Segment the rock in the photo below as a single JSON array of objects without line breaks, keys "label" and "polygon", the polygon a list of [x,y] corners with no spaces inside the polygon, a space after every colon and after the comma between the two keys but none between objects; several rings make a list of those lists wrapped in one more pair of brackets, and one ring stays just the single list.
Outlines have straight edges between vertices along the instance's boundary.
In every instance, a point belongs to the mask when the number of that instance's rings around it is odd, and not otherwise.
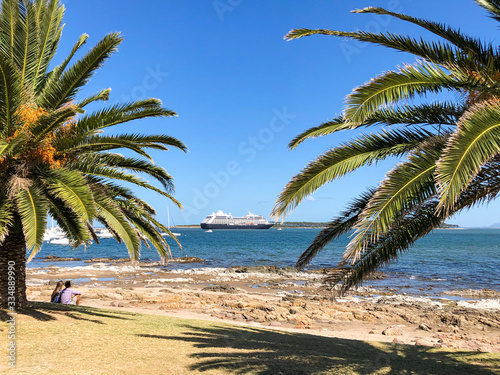
[{"label": "rock", "polygon": [[296,273],[297,271],[292,267],[280,268],[276,266],[255,266],[251,267],[235,266],[237,267],[232,267],[228,270],[237,273],[268,273],[273,274],[284,275],[288,273]]},{"label": "rock", "polygon": [[304,315],[297,315],[297,316],[292,318],[292,320],[296,323],[298,327],[306,328],[312,326],[312,321]]},{"label": "rock", "polygon": [[422,323],[417,327],[421,330],[427,331],[431,331],[432,329],[431,327],[424,323]]},{"label": "rock", "polygon": [[225,292],[223,293],[226,293],[234,294],[238,293],[237,289],[230,285],[226,284],[222,285],[220,285],[208,287],[203,288],[202,291]]},{"label": "rock", "polygon": [[273,322],[270,322],[269,326],[274,327],[281,327],[282,325],[281,323],[276,321],[271,321]]},{"label": "rock", "polygon": [[373,329],[369,331],[368,334],[380,334],[380,331],[375,329]]},{"label": "rock", "polygon": [[44,262],[67,261],[80,261],[83,260],[79,258],[75,258],[67,257],[68,258],[63,257],[53,256],[54,255],[50,255],[46,257],[45,258],[43,261]]},{"label": "rock", "polygon": [[178,258],[173,258],[168,260],[168,262],[187,263],[203,263],[204,261],[203,259],[196,257],[180,257]]},{"label": "rock", "polygon": [[398,338],[394,338],[394,341],[393,339],[392,343],[397,344],[408,344],[403,340]]},{"label": "rock", "polygon": [[369,275],[368,274],[367,280],[376,280],[385,279],[386,277],[386,275],[382,272],[375,272]]},{"label": "rock", "polygon": [[434,346],[436,345],[432,342],[428,340],[424,339],[418,339],[415,341],[415,345],[418,346]]},{"label": "rock", "polygon": [[400,327],[396,326],[391,326],[382,331],[382,334],[388,336],[402,336],[403,334],[403,333]]},{"label": "rock", "polygon": [[130,261],[130,259],[126,258],[113,259],[113,258],[106,257],[104,258],[93,258],[85,261],[85,263],[121,263]]},{"label": "rock", "polygon": [[500,323],[487,318],[481,317],[478,321],[483,324],[489,327],[500,328]]},{"label": "rock", "polygon": [[488,289],[476,290],[470,289],[466,289],[464,290],[445,291],[440,294],[445,295],[449,295],[453,296],[470,297],[492,298],[496,298],[500,297],[500,292],[493,290]]},{"label": "rock", "polygon": [[418,324],[419,320],[417,317],[411,314],[403,313],[399,314],[398,314],[403,320],[409,323],[414,324]]},{"label": "rock", "polygon": [[116,306],[119,307],[124,307],[124,303],[122,302],[118,302]]},{"label": "rock", "polygon": [[266,312],[271,312],[275,311],[275,307],[271,305],[258,305],[256,308]]}]

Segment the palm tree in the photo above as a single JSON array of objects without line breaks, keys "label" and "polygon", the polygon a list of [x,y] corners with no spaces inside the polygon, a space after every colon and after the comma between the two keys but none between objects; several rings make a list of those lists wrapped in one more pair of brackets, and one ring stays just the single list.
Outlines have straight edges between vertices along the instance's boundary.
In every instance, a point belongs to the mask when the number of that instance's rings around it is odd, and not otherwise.
[{"label": "palm tree", "polygon": [[[500,55],[498,47],[468,36],[448,26],[375,7],[369,7],[355,12],[390,16],[421,27],[438,36],[441,40],[432,42],[391,33],[345,32],[322,29],[294,29],[285,38],[289,40],[317,34],[336,36],[375,44],[410,53],[418,57],[417,62],[382,74],[354,90],[346,99],[346,107],[342,115],[302,133],[290,142],[289,148],[293,149],[305,140],[341,131],[369,127],[376,130],[353,139],[327,151],[308,164],[301,172],[292,178],[281,193],[273,210],[273,217],[284,217],[304,199],[320,187],[364,166],[368,166],[390,157],[398,158],[402,161],[391,169],[381,183],[357,198],[319,234],[297,262],[297,268],[303,268],[329,242],[352,230],[354,234],[341,260],[327,281],[339,284],[342,293],[382,266],[395,260],[417,240],[438,226],[448,217],[460,211],[496,198],[500,190]],[[495,20],[500,21],[500,1],[488,0],[476,0]],[[438,94],[455,91],[457,100],[425,102],[425,94]]]},{"label": "palm tree", "polygon": [[[155,219],[155,210],[128,188],[121,186],[119,182],[127,182],[159,193],[180,207],[180,203],[172,196],[173,188],[172,178],[164,168],[155,165],[146,149],[168,150],[170,146],[186,151],[186,147],[181,141],[166,135],[121,134],[115,135],[105,134],[107,128],[138,119],[176,116],[174,112],[163,108],[159,99],[150,99],[115,105],[88,113],[84,110],[89,104],[108,99],[110,90],[104,90],[81,100],[76,96],[93,75],[116,50],[122,39],[118,33],[110,33],[82,57],[71,65],[71,60],[87,40],[88,35],[82,35],[68,56],[61,64],[50,70],[50,64],[56,52],[61,37],[64,8],[58,0],[2,0],[0,14],[0,178],[2,182],[0,189],[0,296],[3,307],[16,309],[26,304],[25,280],[26,250],[30,251],[30,259],[40,250],[48,215],[52,216],[70,239],[74,247],[99,240],[92,229],[93,222],[99,222],[109,229],[116,239],[126,245],[131,259],[139,259],[141,245],[153,246],[163,259],[169,257],[169,247],[159,232],[169,230]],[[146,175],[159,182],[161,188],[151,184],[137,173]],[[125,156],[113,151],[119,149],[131,150],[133,156]]]}]

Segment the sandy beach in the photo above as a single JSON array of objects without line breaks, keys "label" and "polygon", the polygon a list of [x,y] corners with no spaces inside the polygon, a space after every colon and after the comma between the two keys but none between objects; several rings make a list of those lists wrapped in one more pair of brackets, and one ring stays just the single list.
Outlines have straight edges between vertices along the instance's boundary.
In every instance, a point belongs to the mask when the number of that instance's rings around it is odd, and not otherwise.
[{"label": "sandy beach", "polygon": [[322,286],[322,271],[305,272],[269,267],[201,268],[180,270],[165,270],[155,263],[134,264],[125,261],[116,263],[94,262],[87,266],[66,268],[53,266],[27,269],[28,299],[35,301],[48,301],[56,281],[70,279],[74,281],[74,289],[83,292],[81,305],[86,306],[172,316],[212,320],[332,337],[459,349],[486,352],[500,353],[500,292],[491,290],[456,290],[447,292],[447,296],[454,295],[462,298],[446,299],[411,296],[387,290],[377,290],[362,287],[343,298],[338,298]]}]

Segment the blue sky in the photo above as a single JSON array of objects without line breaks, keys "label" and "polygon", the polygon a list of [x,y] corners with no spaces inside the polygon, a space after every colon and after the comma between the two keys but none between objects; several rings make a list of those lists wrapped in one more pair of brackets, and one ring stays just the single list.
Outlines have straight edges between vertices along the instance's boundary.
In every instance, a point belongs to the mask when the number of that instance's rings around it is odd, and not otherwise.
[{"label": "blue sky", "polygon": [[[137,192],[156,208],[160,219],[166,223],[168,206],[175,224],[199,223],[207,214],[220,209],[240,217],[248,211],[269,217],[276,198],[289,179],[318,155],[355,134],[343,133],[308,141],[293,151],[286,150],[288,142],[305,129],[315,126],[341,112],[344,98],[356,86],[385,71],[415,60],[412,56],[379,47],[318,36],[287,42],[282,37],[293,28],[326,28],[349,31],[358,29],[430,36],[426,32],[393,19],[368,15],[351,14],[349,10],[374,5],[424,18],[447,23],[466,32],[498,43],[498,25],[471,0],[418,1],[414,0],[355,1],[325,0],[304,1],[300,0],[275,1],[249,0],[134,1],[130,0],[84,1],[62,1],[67,6],[63,36],[56,62],[65,57],[82,32],[90,35],[87,45],[93,45],[108,32],[121,31],[125,39],[120,48],[91,81],[83,95],[112,87],[111,103],[153,97],[161,99],[166,107],[179,113],[177,118],[146,120],[125,125],[118,130],[122,132],[165,133],[183,140],[189,148],[188,155],[174,149],[169,152],[152,152],[155,162],[165,167],[174,178],[176,189],[175,197],[183,203],[185,210],[181,212],[165,199],[146,191]],[[381,180],[386,172],[396,161],[392,160],[362,170],[321,188],[287,217],[287,221],[326,221],[334,217],[350,199]],[[500,220],[500,199],[490,205],[465,212],[447,221],[465,226],[487,226]]]}]

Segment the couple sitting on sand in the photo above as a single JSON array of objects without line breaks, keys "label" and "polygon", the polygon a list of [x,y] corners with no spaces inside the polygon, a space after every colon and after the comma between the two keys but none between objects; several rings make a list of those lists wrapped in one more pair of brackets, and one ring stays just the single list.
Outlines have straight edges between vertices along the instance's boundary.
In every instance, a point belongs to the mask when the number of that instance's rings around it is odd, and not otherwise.
[{"label": "couple sitting on sand", "polygon": [[[51,296],[51,302],[57,303],[68,304],[73,304],[72,296],[76,294],[76,300],[74,304],[79,305],[80,301],[81,292],[70,289],[71,287],[71,283],[68,279],[64,284],[63,281],[58,281],[54,290]],[[66,287],[63,290],[63,284]]]}]

